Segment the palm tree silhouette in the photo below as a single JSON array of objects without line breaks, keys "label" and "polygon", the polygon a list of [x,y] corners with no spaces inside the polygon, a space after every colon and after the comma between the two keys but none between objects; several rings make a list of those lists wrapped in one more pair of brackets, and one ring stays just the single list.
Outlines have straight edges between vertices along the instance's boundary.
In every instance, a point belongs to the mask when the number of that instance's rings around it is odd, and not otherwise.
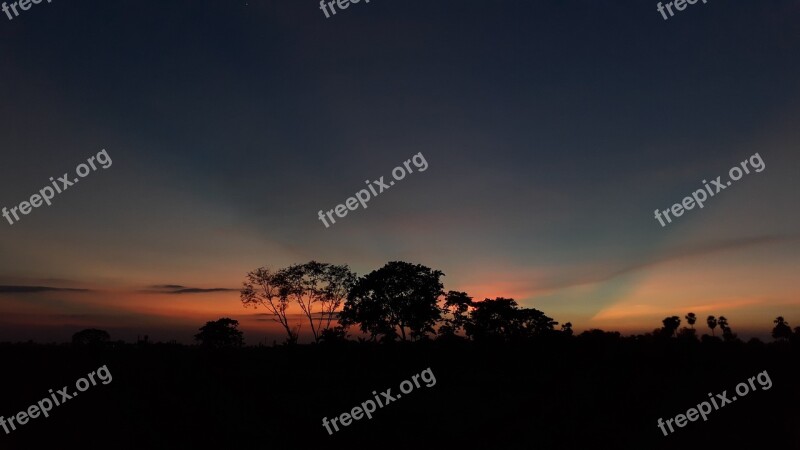
[{"label": "palm tree silhouette", "polygon": [[691,327],[693,330],[693,326],[696,322],[696,316],[693,312],[689,312],[685,317],[685,318],[687,321],[687,322]]},{"label": "palm tree silhouette", "polygon": [[677,335],[677,330],[680,324],[680,318],[677,316],[666,317],[662,322],[664,327],[663,328],[665,335],[670,336]]},{"label": "palm tree silhouette", "polygon": [[709,328],[710,328],[712,332],[712,336],[714,336],[714,329],[716,328],[717,324],[717,320],[713,315],[709,315],[707,319],[707,324]]},{"label": "palm tree silhouette", "polygon": [[788,324],[782,316],[779,316],[772,322],[776,324],[773,330],[772,334],[774,339],[778,340],[783,338],[790,339],[792,331]]},{"label": "palm tree silhouette", "polygon": [[737,335],[733,333],[729,325],[727,320],[724,316],[720,316],[718,320],[718,324],[723,332],[723,339],[726,341],[731,341],[735,340]]}]

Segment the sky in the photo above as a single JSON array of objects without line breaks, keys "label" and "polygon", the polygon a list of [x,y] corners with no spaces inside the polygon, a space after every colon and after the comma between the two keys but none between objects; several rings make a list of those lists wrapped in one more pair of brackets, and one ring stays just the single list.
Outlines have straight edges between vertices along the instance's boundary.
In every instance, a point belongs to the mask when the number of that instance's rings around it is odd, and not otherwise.
[{"label": "sky", "polygon": [[[800,166],[800,1],[698,2],[664,21],[653,2],[564,0],[479,2],[471,0],[375,0],[353,4],[328,19],[311,0],[57,1],[35,5],[9,21],[0,14],[0,81],[4,89],[0,106],[0,207],[13,208],[65,173],[105,149],[112,165],[98,169],[13,224],[0,221],[0,341],[63,341],[87,326],[110,330],[113,339],[134,340],[145,333],[153,340],[188,342],[204,322],[228,316],[239,320],[249,344],[282,338],[263,310],[244,309],[237,293],[247,272],[263,265],[277,268],[313,260],[349,265],[360,276],[398,259],[444,271],[444,289],[466,291],[476,299],[511,297],[579,330],[598,328],[634,333],[653,331],[667,315],[724,315],[739,336],[768,337],[775,317],[782,314],[792,327],[800,325],[800,214],[797,210]],[[428,164],[326,229],[317,213],[332,208],[420,152]],[[758,152],[765,170],[753,171],[663,228],[654,216],[717,178]]]}]

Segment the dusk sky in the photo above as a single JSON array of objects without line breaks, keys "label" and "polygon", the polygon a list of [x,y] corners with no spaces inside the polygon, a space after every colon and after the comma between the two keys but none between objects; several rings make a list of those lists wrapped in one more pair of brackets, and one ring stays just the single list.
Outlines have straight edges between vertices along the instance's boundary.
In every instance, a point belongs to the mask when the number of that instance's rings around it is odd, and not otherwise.
[{"label": "dusk sky", "polygon": [[[1,207],[14,208],[59,177],[105,148],[112,162],[12,224],[0,219],[0,341],[67,341],[73,333],[89,326],[109,330],[113,339],[135,340],[137,335],[188,343],[203,323],[225,316],[240,320],[248,343],[282,338],[263,310],[244,309],[237,293],[247,272],[260,266],[281,267],[311,260],[348,265],[361,276],[395,259],[443,270],[445,290],[465,291],[476,299],[511,297],[581,331],[592,327],[631,333],[651,332],[667,316],[696,312],[702,334],[706,315],[725,315],[739,336],[768,338],[774,317],[782,314],[792,327],[800,325],[800,125],[800,1],[698,2],[665,22],[652,1],[572,1],[374,0],[357,3],[327,19],[314,0],[56,1],[37,4],[10,21],[0,14],[0,81]],[[421,151],[428,164],[326,229],[316,214],[334,207]],[[653,212],[669,208],[758,152],[766,169],[751,173],[662,228]]]}]

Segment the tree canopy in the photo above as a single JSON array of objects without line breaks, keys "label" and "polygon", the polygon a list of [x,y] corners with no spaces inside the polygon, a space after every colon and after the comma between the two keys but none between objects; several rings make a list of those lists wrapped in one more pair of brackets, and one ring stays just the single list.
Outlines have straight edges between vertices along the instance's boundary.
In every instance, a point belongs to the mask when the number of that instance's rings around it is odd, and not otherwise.
[{"label": "tree canopy", "polygon": [[346,326],[358,325],[363,332],[369,334],[371,339],[393,340],[398,336],[404,341],[422,338],[428,333],[434,333],[434,326],[441,318],[441,311],[438,305],[439,297],[443,295],[443,285],[440,279],[444,274],[440,271],[431,269],[422,265],[396,261],[391,262],[359,279],[350,291],[341,314],[341,323]]},{"label": "tree canopy", "polygon": [[205,347],[216,348],[239,347],[244,345],[243,332],[238,329],[239,321],[228,318],[221,318],[216,321],[207,322],[206,325],[200,328],[200,333],[195,335],[195,340]]},{"label": "tree canopy", "polygon": [[519,340],[550,333],[558,323],[537,309],[529,308],[519,308],[515,300],[506,298],[497,298],[493,300],[488,299],[473,304],[473,309],[470,314],[470,321],[465,324],[466,335],[476,340]]}]

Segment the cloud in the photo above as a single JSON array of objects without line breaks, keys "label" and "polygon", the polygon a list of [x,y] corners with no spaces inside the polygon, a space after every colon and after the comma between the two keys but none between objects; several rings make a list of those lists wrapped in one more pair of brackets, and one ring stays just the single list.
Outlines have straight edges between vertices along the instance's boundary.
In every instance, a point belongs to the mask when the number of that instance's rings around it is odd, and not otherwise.
[{"label": "cloud", "polygon": [[27,293],[50,292],[89,292],[89,289],[66,288],[62,288],[43,286],[26,286],[6,285],[2,285],[0,288],[0,293]]},{"label": "cloud", "polygon": [[185,294],[206,293],[217,292],[238,291],[238,289],[222,288],[193,288],[175,284],[164,284],[162,285],[152,285],[147,288],[152,290],[139,291],[139,292],[166,294]]},{"label": "cloud", "polygon": [[222,288],[212,288],[208,289],[198,288],[184,288],[179,290],[164,292],[165,293],[173,294],[196,293],[222,292],[229,291],[238,291],[238,289]]}]

